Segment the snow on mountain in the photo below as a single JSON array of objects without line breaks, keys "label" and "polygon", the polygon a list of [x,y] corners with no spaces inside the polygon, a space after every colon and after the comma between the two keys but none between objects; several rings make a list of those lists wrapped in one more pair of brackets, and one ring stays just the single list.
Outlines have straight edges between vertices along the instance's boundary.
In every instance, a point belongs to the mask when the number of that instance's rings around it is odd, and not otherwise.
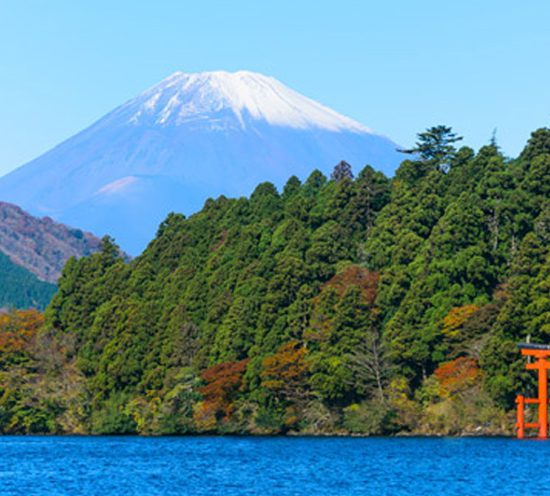
[{"label": "snow on mountain", "polygon": [[[218,129],[221,124],[230,126],[238,122],[241,128],[246,129],[246,122],[250,120],[261,120],[271,125],[282,126],[298,129],[323,129],[333,131],[347,131],[373,133],[370,129],[288,88],[274,78],[246,71],[231,73],[222,71],[193,74],[177,72],[163,81],[121,107],[119,114],[125,115],[130,114],[129,121],[136,124],[173,125],[205,125]],[[211,117],[225,110],[232,112],[222,122]]]},{"label": "snow on mountain", "polygon": [[357,171],[368,163],[391,175],[400,160],[394,143],[364,126],[292,90],[273,78],[247,71],[229,72],[217,71],[193,74],[177,72],[114,110],[83,131],[41,156],[0,179],[0,199],[20,205],[36,215],[46,215],[96,233],[113,235],[125,250],[132,254],[138,253],[154,235],[157,226],[170,211],[179,211],[189,214],[199,209],[208,197],[246,195],[260,182],[271,181],[280,187],[293,174],[304,180],[315,167],[328,174],[336,163],[343,159],[351,163]]}]

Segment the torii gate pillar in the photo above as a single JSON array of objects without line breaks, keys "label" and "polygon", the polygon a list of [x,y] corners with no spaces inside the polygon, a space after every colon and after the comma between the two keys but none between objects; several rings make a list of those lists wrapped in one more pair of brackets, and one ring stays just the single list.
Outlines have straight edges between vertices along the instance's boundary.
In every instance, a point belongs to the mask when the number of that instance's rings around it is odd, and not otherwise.
[{"label": "torii gate pillar", "polygon": [[[522,395],[518,395],[516,399],[517,407],[517,421],[516,425],[517,431],[517,437],[520,439],[524,438],[526,428],[534,428],[538,429],[538,439],[548,439],[548,371],[550,368],[550,346],[525,343],[518,345],[523,356],[533,357],[536,360],[532,363],[525,364],[528,370],[538,370],[538,398],[526,398]],[[538,423],[525,423],[525,418],[524,413],[526,404],[538,404]]]}]

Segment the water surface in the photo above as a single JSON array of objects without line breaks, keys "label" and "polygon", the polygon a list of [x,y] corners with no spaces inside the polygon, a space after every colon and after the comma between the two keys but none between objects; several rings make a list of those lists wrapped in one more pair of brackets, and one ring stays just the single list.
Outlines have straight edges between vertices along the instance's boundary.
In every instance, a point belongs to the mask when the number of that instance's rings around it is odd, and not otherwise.
[{"label": "water surface", "polygon": [[78,495],[124,495],[224,495],[305,495],[310,496],[333,495],[495,495],[550,494],[550,442],[524,441],[488,438],[464,439],[412,438],[271,438],[199,437],[165,438],[116,437],[0,437],[0,494],[33,496]]}]

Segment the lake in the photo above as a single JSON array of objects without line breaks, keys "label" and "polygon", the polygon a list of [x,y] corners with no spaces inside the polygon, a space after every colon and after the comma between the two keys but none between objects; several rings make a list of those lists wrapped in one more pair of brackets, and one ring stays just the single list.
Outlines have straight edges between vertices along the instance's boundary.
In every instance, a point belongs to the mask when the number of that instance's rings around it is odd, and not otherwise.
[{"label": "lake", "polygon": [[550,458],[550,442],[526,441],[498,438],[305,438],[201,437],[157,438],[127,437],[18,437],[0,436],[0,495],[78,495],[221,495],[225,496],[240,495],[404,495],[443,494],[469,495],[490,494],[497,495],[540,494],[545,485],[550,494],[548,462]]}]

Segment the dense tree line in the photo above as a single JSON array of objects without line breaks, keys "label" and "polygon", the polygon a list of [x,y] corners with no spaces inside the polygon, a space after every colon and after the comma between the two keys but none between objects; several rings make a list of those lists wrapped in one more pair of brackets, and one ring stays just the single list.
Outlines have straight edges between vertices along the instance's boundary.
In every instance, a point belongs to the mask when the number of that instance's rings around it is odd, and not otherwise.
[{"label": "dense tree line", "polygon": [[56,285],[38,279],[33,273],[11,261],[4,253],[0,252],[0,308],[35,308],[43,311],[52,298],[56,290]]},{"label": "dense tree line", "polygon": [[[316,170],[303,182],[292,176],[280,192],[270,183],[260,184],[249,198],[208,200],[201,211],[190,217],[170,213],[143,254],[129,263],[120,258],[118,248],[106,237],[101,252],[67,264],[41,327],[16,350],[0,343],[0,432],[70,432],[162,434],[200,432],[303,433],[342,432],[389,434],[403,431],[448,433],[510,431],[514,391],[532,387],[514,345],[524,339],[546,343],[550,336],[549,194],[550,180],[550,129],[536,130],[518,159],[506,159],[494,141],[476,153],[468,147],[454,148],[460,138],[444,125],[423,132],[391,180],[367,166],[354,177],[348,163],[337,164],[330,180]],[[13,334],[24,333],[17,324],[18,313],[5,317]],[[0,321],[0,339],[6,333]]]}]

